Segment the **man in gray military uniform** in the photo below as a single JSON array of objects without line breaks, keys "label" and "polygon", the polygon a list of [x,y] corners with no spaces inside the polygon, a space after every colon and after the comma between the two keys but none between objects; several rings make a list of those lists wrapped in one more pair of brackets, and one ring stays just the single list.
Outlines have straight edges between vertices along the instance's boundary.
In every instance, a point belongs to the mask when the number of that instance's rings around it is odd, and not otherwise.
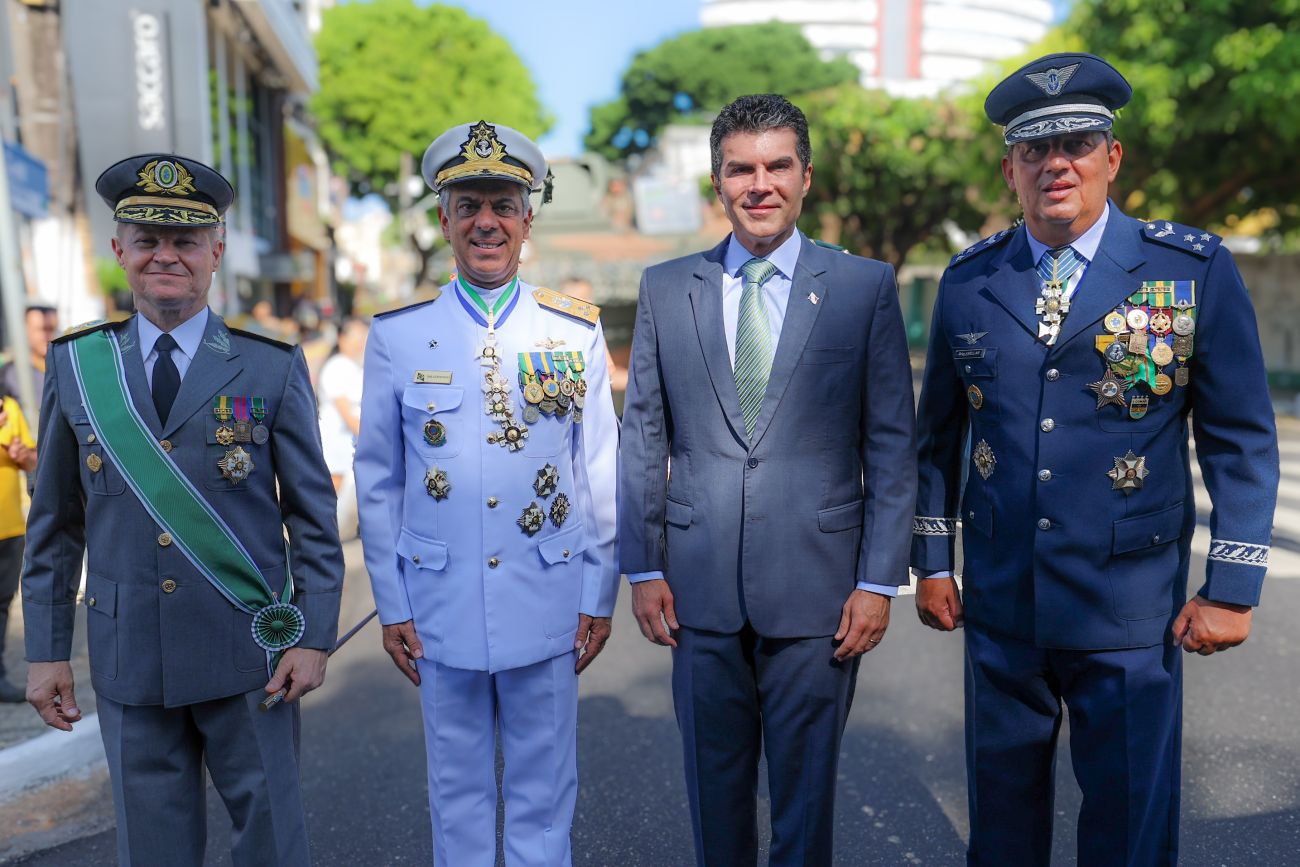
[{"label": "man in gray military uniform", "polygon": [[496,731],[504,758],[505,860],[512,867],[567,867],[571,862],[569,833],[576,802],[577,675],[595,658],[608,639],[617,586],[614,556],[617,421],[613,411],[599,310],[587,302],[524,283],[518,276],[521,249],[533,222],[529,193],[544,189],[548,165],[536,145],[514,129],[482,122],[455,126],[433,141],[423,158],[423,177],[440,196],[440,222],[460,272],[433,300],[377,316],[367,342],[360,433],[354,458],[362,540],[387,650],[403,674],[419,686],[423,708],[435,862],[456,867],[492,867],[496,862]]},{"label": "man in gray military uniform", "polygon": [[[55,341],[48,356],[39,441],[41,456],[28,526],[23,592],[29,700],[49,726],[66,731],[81,720],[69,660],[83,553],[88,556],[85,590],[90,666],[117,814],[118,858],[122,864],[200,864],[205,846],[204,766],[227,806],[234,826],[232,860],[236,865],[310,863],[299,783],[297,698],[321,684],[337,625],[343,566],[335,518],[335,495],[321,452],[314,397],[301,349],[227,327],[207,306],[210,283],[224,251],[221,223],[234,191],[220,174],[199,162],[169,153],[126,158],[101,174],[95,189],[114,212],[118,228],[112,245],[140,312],[126,321],[81,328]],[[288,705],[259,713],[260,700],[284,687]]]}]

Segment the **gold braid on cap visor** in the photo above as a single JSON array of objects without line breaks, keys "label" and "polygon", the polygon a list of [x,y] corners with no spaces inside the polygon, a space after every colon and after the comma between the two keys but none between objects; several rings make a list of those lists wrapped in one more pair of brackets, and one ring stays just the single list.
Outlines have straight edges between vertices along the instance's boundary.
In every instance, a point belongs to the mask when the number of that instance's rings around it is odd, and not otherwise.
[{"label": "gold braid on cap visor", "polygon": [[143,220],[150,222],[199,225],[220,223],[222,220],[215,207],[208,203],[167,197],[145,196],[132,196],[123,199],[118,202],[114,212],[115,219]]},{"label": "gold braid on cap visor", "polygon": [[434,178],[439,189],[446,183],[478,175],[494,175],[515,178],[531,189],[533,185],[533,175],[528,169],[504,162],[507,155],[505,147],[496,136],[495,128],[483,120],[470,129],[470,135],[462,147],[460,155],[464,158],[465,162],[442,169]]}]

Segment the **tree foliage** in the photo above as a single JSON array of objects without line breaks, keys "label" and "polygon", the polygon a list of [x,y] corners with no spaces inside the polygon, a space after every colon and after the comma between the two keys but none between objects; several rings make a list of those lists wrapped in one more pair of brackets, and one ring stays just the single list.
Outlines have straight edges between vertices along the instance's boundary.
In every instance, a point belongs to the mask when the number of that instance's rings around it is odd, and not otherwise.
[{"label": "tree foliage", "polygon": [[839,243],[854,252],[900,266],[910,251],[941,231],[946,220],[971,228],[978,228],[983,221],[972,179],[966,175],[967,161],[957,158],[980,133],[968,109],[953,101],[892,97],[882,91],[864,89],[856,84],[847,84],[799,98],[798,102],[808,118],[813,149],[813,181],[800,224],[806,233]]},{"label": "tree foliage", "polygon": [[1231,225],[1241,218],[1264,208],[1277,214],[1280,230],[1300,226],[1300,175],[1294,157],[1300,149],[1300,0],[1163,0],[1159,4],[1135,0],[1083,0],[1073,12],[1064,30],[1085,36],[1087,49],[1108,58],[1133,84],[1134,98],[1115,125],[1126,152],[1115,190],[1130,209],[1145,216],[1171,218],[1195,225]]},{"label": "tree foliage", "polygon": [[648,149],[663,126],[676,120],[708,122],[721,107],[742,94],[768,92],[797,93],[815,90],[858,79],[858,71],[847,59],[822,60],[797,26],[775,22],[702,29],[669,39],[635,56],[622,78],[619,97],[591,108],[591,128],[584,140],[586,148],[616,161]]},{"label": "tree foliage", "polygon": [[418,169],[419,159],[433,138],[454,124],[486,120],[511,126],[534,138],[549,129],[551,121],[542,108],[531,75],[510,44],[483,21],[458,8],[444,5],[417,6],[412,0],[375,0],[342,4],[326,10],[316,44],[320,65],[320,89],[311,102],[321,136],[336,161],[336,168],[357,193],[377,192],[395,206],[401,154],[413,154]]}]

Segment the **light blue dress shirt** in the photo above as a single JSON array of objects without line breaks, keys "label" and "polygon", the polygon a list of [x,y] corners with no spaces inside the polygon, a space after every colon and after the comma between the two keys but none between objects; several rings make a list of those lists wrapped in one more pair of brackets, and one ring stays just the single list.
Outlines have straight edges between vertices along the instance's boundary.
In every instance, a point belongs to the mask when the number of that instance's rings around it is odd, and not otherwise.
[{"label": "light blue dress shirt", "polygon": [[[209,308],[205,306],[202,310],[169,332],[177,344],[178,351],[172,350],[172,359],[176,366],[180,379],[183,380],[190,364],[193,360],[204,336],[209,314]],[[152,373],[159,354],[155,348],[156,342],[163,332],[153,323],[141,314],[138,318],[138,335],[148,383],[152,389]]]},{"label": "light blue dress shirt", "polygon": [[[1068,300],[1074,295],[1090,263],[1096,256],[1109,215],[1110,206],[1108,201],[1106,208],[1098,220],[1082,235],[1070,244],[1082,265],[1070,276],[1062,296]],[[1052,248],[1035,238],[1026,226],[1026,235],[1035,267],[1045,252]],[[920,577],[928,578],[951,578],[953,573],[947,570],[921,576],[916,570],[912,570]]]},{"label": "light blue dress shirt", "polygon": [[[794,271],[803,242],[803,235],[796,230],[786,241],[764,258],[776,267],[776,272],[764,282],[762,289],[764,304],[768,315],[772,346],[775,353],[788,304]],[[755,256],[742,245],[733,234],[729,240],[723,263],[722,304],[724,332],[730,360],[735,367],[735,347],[740,301],[744,286],[741,267]],[[859,581],[856,588],[891,597],[896,597],[899,589],[895,586]],[[665,578],[662,571],[628,574],[628,581],[632,584]]]}]

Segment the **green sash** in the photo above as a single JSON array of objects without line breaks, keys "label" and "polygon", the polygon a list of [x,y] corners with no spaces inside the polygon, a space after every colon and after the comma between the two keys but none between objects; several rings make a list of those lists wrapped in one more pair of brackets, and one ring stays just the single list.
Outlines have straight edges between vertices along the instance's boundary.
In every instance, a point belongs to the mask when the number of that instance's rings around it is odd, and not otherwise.
[{"label": "green sash", "polygon": [[122,355],[115,336],[104,329],[69,342],[69,350],[82,401],[99,442],[152,518],[171,535],[174,544],[216,590],[241,611],[254,615],[253,637],[270,655],[294,645],[301,638],[305,625],[301,611],[289,604],[294,589],[286,562],[286,582],[278,595],[268,585],[248,552],[228,525],[164,451],[134,407],[126,383]]}]

